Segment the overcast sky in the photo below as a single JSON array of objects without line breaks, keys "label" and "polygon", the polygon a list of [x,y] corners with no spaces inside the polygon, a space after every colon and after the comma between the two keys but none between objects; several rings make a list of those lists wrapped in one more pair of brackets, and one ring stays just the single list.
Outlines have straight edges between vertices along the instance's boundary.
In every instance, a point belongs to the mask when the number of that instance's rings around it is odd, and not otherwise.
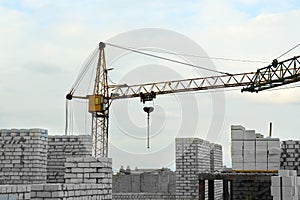
[{"label": "overcast sky", "polygon": [[[170,31],[183,35],[198,44],[209,56],[264,61],[270,62],[284,52],[299,43],[300,28],[299,24],[300,14],[300,2],[296,0],[207,0],[175,1],[168,0],[136,1],[101,1],[93,0],[81,1],[67,0],[63,1],[55,0],[0,0],[0,67],[1,71],[0,86],[1,97],[0,110],[0,128],[31,128],[36,127],[48,129],[50,134],[64,134],[65,96],[74,82],[84,61],[97,46],[100,41],[117,41],[122,44],[130,45],[131,41],[116,40],[117,36],[136,29],[153,28]],[[114,104],[110,125],[110,140],[112,149],[110,153],[113,157],[114,168],[119,168],[120,164],[142,167],[174,167],[174,137],[195,136],[208,139],[208,133],[215,116],[221,116],[221,127],[217,134],[218,138],[213,141],[223,145],[224,163],[230,167],[230,125],[239,124],[267,135],[269,122],[273,122],[273,136],[283,139],[300,139],[299,133],[300,127],[298,115],[300,108],[300,87],[281,90],[267,91],[256,94],[242,93],[238,90],[226,91],[224,99],[220,94],[220,106],[224,105],[224,116],[213,108],[214,93],[160,96],[154,103],[155,109],[152,120],[156,120],[157,127],[152,127],[160,137],[153,137],[151,150],[146,149],[146,142],[124,133],[129,130],[141,137],[146,134],[146,117],[142,110],[142,106],[138,99],[126,101],[131,122],[134,126],[125,127],[118,117],[118,110],[122,103],[118,102]],[[153,62],[131,54],[122,62],[111,64],[115,68],[109,77],[115,82],[130,81],[133,75],[137,75],[145,72],[151,74],[144,81],[159,80],[159,74],[167,73],[169,68],[149,67]],[[267,64],[260,63],[248,63],[211,60],[216,69],[233,73],[252,71]],[[189,132],[189,123],[184,133],[178,133],[180,127],[176,125],[189,122],[197,124],[196,131]],[[173,68],[176,73],[185,78],[198,74],[181,69],[177,66]],[[282,58],[287,58],[300,54],[300,47]],[[182,112],[191,112],[197,110],[187,119],[182,119]],[[108,54],[114,49],[109,46],[106,50]],[[177,74],[168,73],[170,79]],[[133,72],[126,76],[121,73]],[[179,53],[187,53],[179,49]],[[132,41],[132,47],[137,44]],[[164,66],[168,63],[158,63]],[[138,160],[137,154],[142,158]]]}]

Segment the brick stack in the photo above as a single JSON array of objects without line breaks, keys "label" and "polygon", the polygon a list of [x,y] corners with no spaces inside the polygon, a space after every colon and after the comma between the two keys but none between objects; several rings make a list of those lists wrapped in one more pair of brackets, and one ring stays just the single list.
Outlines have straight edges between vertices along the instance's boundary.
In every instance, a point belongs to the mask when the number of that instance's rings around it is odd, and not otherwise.
[{"label": "brick stack", "polygon": [[273,196],[273,200],[298,200],[299,196],[298,191],[298,184],[297,172],[294,170],[279,170],[278,176],[273,176],[272,178],[271,195]]},{"label": "brick stack", "polygon": [[209,142],[198,138],[176,138],[176,199],[195,199],[199,198],[199,184],[197,174],[200,172],[210,171],[210,149]]},{"label": "brick stack", "polygon": [[279,170],[280,166],[280,153],[281,155],[280,140],[277,138],[267,138],[268,140],[268,170]]},{"label": "brick stack", "polygon": [[60,135],[52,136],[48,135],[48,153],[47,157],[48,161],[47,166],[47,183],[64,183],[65,166],[66,158],[69,157],[84,156],[91,155],[92,147],[92,143],[90,135],[70,136]]},{"label": "brick stack", "polygon": [[3,200],[31,200],[31,186],[29,185],[0,185],[0,199]]},{"label": "brick stack", "polygon": [[256,141],[256,152],[255,150],[256,156],[256,170],[267,170],[268,168],[268,140],[267,140],[264,138],[257,138]]},{"label": "brick stack", "polygon": [[45,183],[46,181],[47,157],[47,137],[48,135],[47,130],[39,129],[0,129],[0,146],[1,144],[0,153],[0,184],[22,184]]},{"label": "brick stack", "polygon": [[255,155],[256,149],[255,150],[256,146],[255,147],[256,142],[255,137],[256,139],[255,131],[253,130],[245,130],[244,135],[243,147],[244,151],[243,150],[244,162],[244,170],[255,170],[256,168],[256,159]]},{"label": "brick stack", "polygon": [[231,128],[231,150],[232,168],[234,170],[243,170],[244,168],[244,153],[243,155],[244,149],[243,150],[244,142],[244,136],[245,128],[241,126],[232,125]]},{"label": "brick stack", "polygon": [[85,157],[70,157],[66,159],[65,167],[66,167],[65,179],[66,183],[72,183],[79,184],[77,183],[97,184],[101,184],[103,188],[108,190],[111,195],[112,189],[112,162],[111,158],[97,158],[97,159],[91,156],[87,156]]},{"label": "brick stack", "polygon": [[263,138],[261,134],[255,134],[255,130],[245,130],[245,128],[239,125],[232,125],[231,128],[231,137],[232,143],[231,147],[232,167],[233,170],[278,170],[280,163],[280,142],[278,138]]},{"label": "brick stack", "polygon": [[294,170],[296,170],[298,175],[300,175],[300,141],[297,141],[290,140],[286,141],[282,141],[281,146],[281,156],[280,165],[281,169]]}]

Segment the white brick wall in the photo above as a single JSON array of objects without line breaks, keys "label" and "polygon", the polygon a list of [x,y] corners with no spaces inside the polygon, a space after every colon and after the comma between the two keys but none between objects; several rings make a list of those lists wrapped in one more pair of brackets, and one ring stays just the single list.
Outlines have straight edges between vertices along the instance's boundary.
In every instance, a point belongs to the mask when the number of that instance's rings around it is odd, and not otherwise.
[{"label": "white brick wall", "polygon": [[42,183],[46,182],[47,154],[47,137],[48,135],[47,130],[39,129],[1,129],[0,132],[0,184],[19,184]]},{"label": "white brick wall", "polygon": [[88,135],[72,136],[59,135],[53,136],[48,135],[48,150],[47,161],[48,159],[47,168],[47,183],[64,183],[65,166],[66,158],[69,157],[74,157],[91,155],[92,145],[91,136]]}]

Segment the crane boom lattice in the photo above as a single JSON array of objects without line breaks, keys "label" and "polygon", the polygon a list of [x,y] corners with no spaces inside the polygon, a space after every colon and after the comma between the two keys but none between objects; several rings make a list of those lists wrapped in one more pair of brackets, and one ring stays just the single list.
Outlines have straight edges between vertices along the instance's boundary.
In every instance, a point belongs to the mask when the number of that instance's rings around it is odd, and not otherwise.
[{"label": "crane boom lattice", "polygon": [[242,89],[242,93],[244,91],[253,92],[257,92],[268,89],[288,84],[296,82],[300,80],[300,56],[298,56],[279,62],[275,59],[269,66],[262,68],[258,69],[251,81],[246,87]]},{"label": "crane boom lattice", "polygon": [[245,73],[229,75],[224,75],[207,77],[199,78],[178,80],[162,82],[149,83],[136,85],[126,86],[122,86],[116,87],[112,90],[111,99],[118,99],[138,97],[140,96],[140,93],[148,94],[153,91],[157,94],[166,94],[184,92],[189,92],[203,90],[218,89],[223,88],[234,87],[245,86],[251,83],[254,73],[255,72],[248,72],[250,73]]}]

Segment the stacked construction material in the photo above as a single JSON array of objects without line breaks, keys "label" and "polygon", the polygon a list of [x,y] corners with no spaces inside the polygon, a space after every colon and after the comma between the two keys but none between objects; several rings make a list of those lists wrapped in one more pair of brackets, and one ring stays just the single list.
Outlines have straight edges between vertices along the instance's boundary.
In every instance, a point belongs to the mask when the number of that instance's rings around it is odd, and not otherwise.
[{"label": "stacked construction material", "polygon": [[244,135],[244,139],[243,143],[244,147],[243,155],[244,163],[244,170],[255,170],[256,168],[255,158],[256,154],[255,155],[256,149],[255,131],[253,130],[245,130]]},{"label": "stacked construction material", "polygon": [[47,157],[48,161],[47,166],[47,183],[64,183],[65,166],[66,158],[69,157],[74,157],[91,155],[92,145],[91,136],[87,135],[71,136],[60,135],[52,136],[48,135],[48,153]]},{"label": "stacked construction material", "polygon": [[245,128],[241,126],[237,125],[232,125],[231,128],[231,151],[232,165],[232,169],[235,170],[244,170],[244,136]]},{"label": "stacked construction material", "polygon": [[279,170],[278,176],[273,176],[271,179],[272,184],[271,187],[271,195],[273,196],[273,200],[298,200],[299,198],[298,189],[298,185],[300,182],[298,184],[297,172],[294,170]]},{"label": "stacked construction material", "polygon": [[297,141],[290,140],[286,141],[282,141],[281,148],[281,169],[296,170],[297,170],[297,174],[300,175],[300,141]]},{"label": "stacked construction material", "polygon": [[261,134],[256,134],[254,130],[245,130],[244,126],[236,125],[232,125],[231,128],[231,137],[232,143],[231,147],[232,163],[232,169],[235,170],[278,170],[280,163],[280,142],[278,138],[263,138]]},{"label": "stacked construction material", "polygon": [[268,170],[278,170],[280,167],[280,153],[281,155],[280,140],[277,138],[267,138],[268,142],[267,144],[268,148]]},{"label": "stacked construction material", "polygon": [[0,184],[22,184],[45,183],[46,181],[47,157],[47,137],[48,135],[47,130],[39,129],[0,129],[0,146],[1,144],[0,153]]}]

